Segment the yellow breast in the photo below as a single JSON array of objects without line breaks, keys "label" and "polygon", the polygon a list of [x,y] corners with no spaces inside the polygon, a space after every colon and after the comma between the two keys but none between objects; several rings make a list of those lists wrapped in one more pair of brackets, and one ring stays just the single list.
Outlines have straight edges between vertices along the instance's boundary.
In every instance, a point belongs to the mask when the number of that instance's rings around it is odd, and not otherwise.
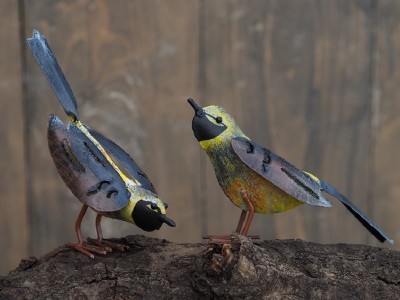
[{"label": "yellow breast", "polygon": [[283,212],[293,208],[304,203],[292,197],[250,169],[245,174],[241,174],[232,178],[222,188],[227,196],[232,202],[235,205],[246,211],[248,208],[242,196],[241,191],[246,191],[254,207],[256,213],[265,214],[271,214]]},{"label": "yellow breast", "polygon": [[286,211],[304,203],[290,196],[282,190],[274,185],[257,173],[248,167],[235,153],[231,145],[231,138],[235,136],[239,136],[247,138],[233,122],[224,133],[213,139],[200,142],[201,147],[205,150],[213,166],[218,181],[222,189],[233,204],[245,210],[249,210],[242,196],[241,191],[246,191],[254,207],[256,213],[265,214],[272,214]]}]

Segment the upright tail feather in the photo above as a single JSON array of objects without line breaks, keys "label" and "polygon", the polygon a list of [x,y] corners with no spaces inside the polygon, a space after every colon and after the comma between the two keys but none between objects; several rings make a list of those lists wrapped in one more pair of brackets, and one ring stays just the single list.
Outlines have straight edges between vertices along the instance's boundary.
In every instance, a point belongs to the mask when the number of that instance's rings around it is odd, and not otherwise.
[{"label": "upright tail feather", "polygon": [[38,30],[33,30],[32,38],[27,39],[27,42],[35,58],[55,93],[67,115],[75,120],[79,119],[77,108],[77,104],[73,93],[53,53],[44,36],[41,35]]},{"label": "upright tail feather", "polygon": [[395,242],[391,239],[380,229],[371,221],[367,218],[368,217],[357,208],[344,196],[340,193],[333,187],[320,179],[321,189],[339,200],[357,219],[359,221],[381,242],[387,241],[392,244]]}]

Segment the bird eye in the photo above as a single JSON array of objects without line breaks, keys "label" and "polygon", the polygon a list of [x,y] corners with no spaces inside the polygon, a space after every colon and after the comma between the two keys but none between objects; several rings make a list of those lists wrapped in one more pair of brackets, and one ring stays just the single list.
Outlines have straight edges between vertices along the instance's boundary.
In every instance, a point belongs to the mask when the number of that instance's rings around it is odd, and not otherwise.
[{"label": "bird eye", "polygon": [[151,209],[156,210],[158,207],[156,203],[151,203],[150,207],[151,205]]},{"label": "bird eye", "polygon": [[166,203],[164,203],[165,210],[166,209],[168,208],[168,204]]},{"label": "bird eye", "polygon": [[219,116],[215,119],[217,123],[222,123],[223,119],[222,121],[222,117]]}]

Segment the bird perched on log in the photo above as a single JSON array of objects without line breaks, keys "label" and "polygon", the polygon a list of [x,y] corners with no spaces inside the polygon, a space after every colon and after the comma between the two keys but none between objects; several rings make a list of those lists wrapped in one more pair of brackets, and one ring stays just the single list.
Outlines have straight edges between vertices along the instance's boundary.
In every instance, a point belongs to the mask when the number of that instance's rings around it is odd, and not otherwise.
[{"label": "bird perched on log", "polygon": [[[192,122],[192,128],[195,136],[203,150],[207,153],[212,164],[219,184],[224,192],[231,202],[242,210],[236,231],[247,236],[253,217],[254,213],[267,214],[272,214],[286,211],[304,203],[316,206],[328,207],[332,206],[322,193],[324,191],[336,198],[381,242],[387,241],[393,243],[391,239],[380,229],[374,224],[344,196],[326,182],[309,173],[300,170],[278,155],[249,139],[236,124],[234,120],[222,107],[213,105],[202,108],[192,99],[187,100],[195,112]],[[230,236],[210,236],[210,241],[228,240]]]},{"label": "bird perched on log", "polygon": [[[115,249],[123,251],[126,246],[102,239],[101,220],[103,216],[129,222],[146,231],[159,230],[163,223],[175,227],[175,222],[166,216],[167,205],[160,200],[152,183],[131,157],[119,146],[96,131],[81,122],[78,113],[76,101],[72,91],[45,38],[38,31],[34,30],[33,35],[27,42],[37,62],[48,80],[70,121],[67,128],[55,114],[50,116],[48,126],[48,144],[51,155],[61,177],[70,190],[83,204],[75,225],[78,242],[65,244],[93,258],[95,253],[104,254]],[[84,243],[81,232],[81,222],[89,206],[97,213],[96,220],[97,239],[90,239],[97,246]]]}]

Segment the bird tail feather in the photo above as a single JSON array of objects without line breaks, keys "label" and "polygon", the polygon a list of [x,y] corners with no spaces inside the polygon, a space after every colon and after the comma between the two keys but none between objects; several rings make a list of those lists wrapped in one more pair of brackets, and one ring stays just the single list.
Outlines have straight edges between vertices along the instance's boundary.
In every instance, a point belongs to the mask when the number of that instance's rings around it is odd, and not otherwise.
[{"label": "bird tail feather", "polygon": [[387,241],[392,244],[395,242],[387,236],[384,232],[371,221],[367,217],[367,216],[356,207],[343,195],[336,190],[336,189],[326,182],[320,180],[321,189],[334,197],[340,201],[356,218],[360,222],[368,229],[370,233],[376,237],[381,243]]},{"label": "bird tail feather", "polygon": [[50,84],[67,115],[73,120],[77,120],[79,119],[76,100],[68,82],[65,77],[50,47],[47,42],[45,37],[40,34],[38,30],[34,30],[32,38],[27,39],[27,42],[37,62]]}]

